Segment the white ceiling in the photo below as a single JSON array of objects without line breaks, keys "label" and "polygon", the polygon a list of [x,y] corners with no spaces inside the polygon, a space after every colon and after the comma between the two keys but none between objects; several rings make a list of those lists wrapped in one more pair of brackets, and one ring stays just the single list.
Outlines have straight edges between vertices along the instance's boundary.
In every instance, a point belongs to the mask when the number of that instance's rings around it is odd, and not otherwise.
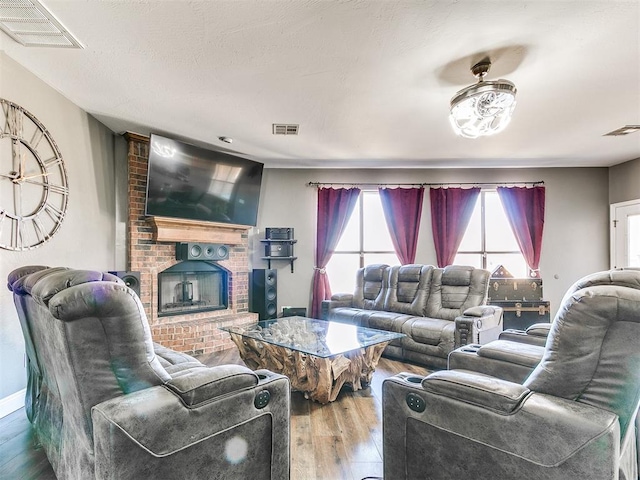
[{"label": "white ceiling", "polygon": [[[640,1],[485,0],[433,1],[370,0],[354,1],[320,0],[213,0],[151,1],[42,0],[45,5],[87,47],[82,50],[23,47],[2,33],[1,47],[11,57],[116,132],[159,133],[235,151],[264,162],[267,167],[491,167],[608,166],[640,157],[640,132],[616,137],[602,135],[627,124],[640,125]],[[448,122],[449,100],[459,89],[476,82],[468,68],[487,54],[494,63],[486,79],[506,78],[516,84],[518,102],[511,124],[500,135],[472,140],[455,136]],[[273,136],[272,123],[300,124],[299,136]],[[232,146],[218,141],[219,135],[233,138]]]}]

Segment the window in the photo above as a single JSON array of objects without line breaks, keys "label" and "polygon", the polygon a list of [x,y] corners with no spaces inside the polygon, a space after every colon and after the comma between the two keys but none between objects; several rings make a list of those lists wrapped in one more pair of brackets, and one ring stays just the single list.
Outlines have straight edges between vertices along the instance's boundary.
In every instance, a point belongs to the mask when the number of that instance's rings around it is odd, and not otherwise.
[{"label": "window", "polygon": [[328,273],[333,293],[350,293],[354,291],[355,285],[355,273],[357,269],[369,264],[382,263],[393,265],[399,264],[386,223],[378,191],[362,191],[346,228],[326,268]]},{"label": "window", "polygon": [[497,266],[502,265],[516,278],[525,278],[529,276],[529,269],[516,241],[498,195],[496,191],[482,191],[479,198],[464,236],[457,253],[454,263],[484,268],[492,272]]}]

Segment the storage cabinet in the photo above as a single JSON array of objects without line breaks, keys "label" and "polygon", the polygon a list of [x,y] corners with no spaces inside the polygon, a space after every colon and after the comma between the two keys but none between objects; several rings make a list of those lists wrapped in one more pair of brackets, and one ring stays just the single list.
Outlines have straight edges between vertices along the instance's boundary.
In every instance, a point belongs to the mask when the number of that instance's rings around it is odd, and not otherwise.
[{"label": "storage cabinet", "polygon": [[542,280],[538,278],[514,278],[501,264],[492,272],[488,292],[488,304],[499,306],[503,309],[503,329],[516,329],[523,330],[535,323],[550,322],[550,303],[542,298],[543,294]]},{"label": "storage cabinet", "polygon": [[550,316],[550,302],[542,300],[534,301],[521,301],[492,301],[487,303],[492,305],[499,306],[503,309],[503,329],[513,329],[524,330],[535,323],[548,323],[551,321]]}]

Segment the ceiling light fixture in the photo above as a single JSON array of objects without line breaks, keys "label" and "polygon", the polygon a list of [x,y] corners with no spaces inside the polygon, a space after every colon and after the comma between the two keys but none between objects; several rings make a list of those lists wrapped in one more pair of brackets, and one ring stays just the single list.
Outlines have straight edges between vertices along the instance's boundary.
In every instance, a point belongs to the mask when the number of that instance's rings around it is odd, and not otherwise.
[{"label": "ceiling light fixture", "polygon": [[640,131],[640,125],[625,125],[625,126],[617,129],[606,134],[603,135],[605,136],[622,136],[626,135]]},{"label": "ceiling light fixture", "polygon": [[450,102],[451,108],[449,119],[454,130],[458,135],[468,138],[474,138],[492,135],[501,131],[509,124],[516,102],[515,96],[517,91],[515,86],[512,82],[502,79],[494,81],[484,81],[484,77],[491,66],[491,61],[485,60],[473,66],[471,71],[478,79],[478,83],[463,89],[456,93]]}]

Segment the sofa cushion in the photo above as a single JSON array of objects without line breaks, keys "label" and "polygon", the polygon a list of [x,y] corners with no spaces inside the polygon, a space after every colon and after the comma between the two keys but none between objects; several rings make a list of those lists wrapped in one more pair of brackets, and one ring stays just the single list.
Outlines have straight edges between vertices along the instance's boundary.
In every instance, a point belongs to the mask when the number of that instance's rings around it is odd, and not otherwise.
[{"label": "sofa cushion", "polygon": [[415,317],[412,316],[394,312],[378,311],[373,311],[368,317],[368,327],[370,328],[394,332],[402,333],[402,327],[405,322]]},{"label": "sofa cushion", "polygon": [[373,310],[368,310],[350,307],[337,307],[339,308],[330,309],[325,320],[334,321],[352,324],[360,326],[368,326],[368,317],[373,313],[377,311]]},{"label": "sofa cushion", "polygon": [[201,367],[204,365],[193,357],[185,353],[175,351],[154,342],[153,345],[156,356],[161,365],[167,372],[173,378],[181,372],[197,367]]},{"label": "sofa cushion", "polygon": [[404,333],[418,343],[433,345],[437,345],[444,342],[453,344],[454,340],[455,324],[451,321],[440,319],[424,317],[414,317],[403,324],[402,329],[402,333]]},{"label": "sofa cushion", "polygon": [[544,347],[537,346],[505,340],[495,340],[481,347],[478,351],[478,356],[503,361],[507,363],[511,363],[533,368],[540,362],[544,351]]}]

